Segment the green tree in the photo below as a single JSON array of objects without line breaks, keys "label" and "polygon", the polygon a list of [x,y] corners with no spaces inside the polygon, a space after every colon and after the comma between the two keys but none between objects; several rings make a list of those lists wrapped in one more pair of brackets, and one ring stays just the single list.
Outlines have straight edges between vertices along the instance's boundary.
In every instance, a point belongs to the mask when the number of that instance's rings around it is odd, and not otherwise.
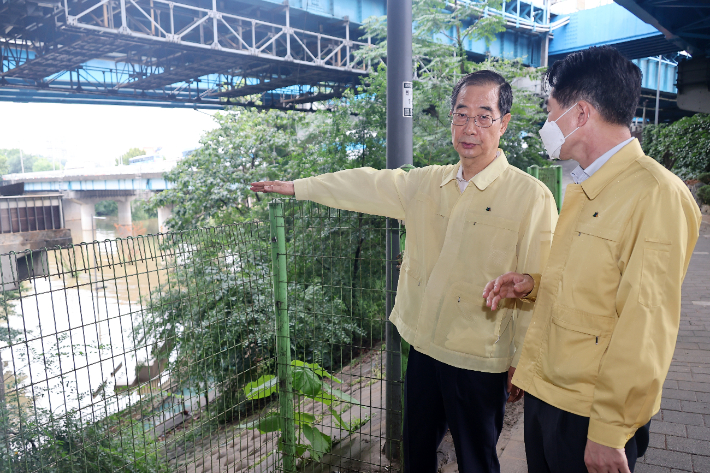
[{"label": "green tree", "polygon": [[[62,168],[61,164],[57,162],[53,162],[52,160],[42,157],[37,157],[32,164],[31,172],[36,172],[47,171],[58,170]],[[25,167],[25,168],[27,172],[27,167]]]},{"label": "green tree", "polygon": [[24,163],[24,172],[32,172],[33,164],[37,157],[24,152],[17,148],[11,149],[0,149],[0,153],[6,156],[8,161],[9,173],[19,173],[23,172],[22,167]]},{"label": "green tree", "polygon": [[710,171],[710,115],[698,113],[690,117],[685,117],[671,124],[648,125],[643,129],[642,144],[645,153],[658,161],[683,179],[695,178],[701,174]]},{"label": "green tree", "polygon": [[95,203],[95,212],[97,216],[118,216],[118,207],[117,202],[110,200],[106,200]]},{"label": "green tree", "polygon": [[141,156],[145,154],[145,152],[138,148],[132,147],[125,153],[118,158],[115,159],[115,166],[124,165],[128,165],[130,158]]},{"label": "green tree", "polygon": [[4,154],[0,153],[0,175],[4,175],[9,173],[9,162],[8,158]]}]

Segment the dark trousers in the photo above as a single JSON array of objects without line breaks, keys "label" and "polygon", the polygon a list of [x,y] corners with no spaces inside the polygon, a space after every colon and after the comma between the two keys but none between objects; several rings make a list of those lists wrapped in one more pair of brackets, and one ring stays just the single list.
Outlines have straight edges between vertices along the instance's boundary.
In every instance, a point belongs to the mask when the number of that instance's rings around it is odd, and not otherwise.
[{"label": "dark trousers", "polygon": [[403,447],[405,473],[435,473],[437,469],[437,449],[447,430],[451,430],[460,473],[499,473],[500,467],[496,452],[496,446],[502,427],[507,396],[507,373],[486,373],[457,368],[440,362],[411,348],[405,378],[405,393]]},{"label": "dark trousers", "polygon": [[[567,412],[553,406],[531,395],[526,392],[524,411],[524,437],[528,469],[528,473],[588,473],[584,460],[584,453],[586,448],[589,418]],[[630,472],[634,471],[637,458],[644,454],[649,442],[650,422],[638,430],[625,446],[625,450]]]}]

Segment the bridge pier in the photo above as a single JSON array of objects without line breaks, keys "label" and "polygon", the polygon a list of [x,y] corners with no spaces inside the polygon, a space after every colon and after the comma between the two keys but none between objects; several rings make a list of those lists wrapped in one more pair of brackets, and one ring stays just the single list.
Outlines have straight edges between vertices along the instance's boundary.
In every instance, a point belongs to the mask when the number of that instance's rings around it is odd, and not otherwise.
[{"label": "bridge pier", "polygon": [[159,207],[158,210],[158,222],[159,232],[164,233],[168,231],[168,229],[165,223],[172,214],[173,206]]},{"label": "bridge pier", "polygon": [[136,197],[126,197],[122,199],[112,199],[117,202],[118,208],[118,225],[130,227],[132,224],[132,218],[131,203]]}]

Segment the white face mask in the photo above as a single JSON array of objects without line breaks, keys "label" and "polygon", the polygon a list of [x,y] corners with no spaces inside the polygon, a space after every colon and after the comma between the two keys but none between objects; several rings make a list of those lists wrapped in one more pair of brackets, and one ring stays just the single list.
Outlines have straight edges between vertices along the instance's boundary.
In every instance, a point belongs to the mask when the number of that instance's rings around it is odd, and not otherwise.
[{"label": "white face mask", "polygon": [[540,136],[547,153],[553,159],[559,159],[560,155],[561,147],[569,136],[579,129],[578,127],[566,136],[562,132],[556,122],[577,105],[577,103],[566,111],[556,120],[551,122],[548,120],[539,131]]}]

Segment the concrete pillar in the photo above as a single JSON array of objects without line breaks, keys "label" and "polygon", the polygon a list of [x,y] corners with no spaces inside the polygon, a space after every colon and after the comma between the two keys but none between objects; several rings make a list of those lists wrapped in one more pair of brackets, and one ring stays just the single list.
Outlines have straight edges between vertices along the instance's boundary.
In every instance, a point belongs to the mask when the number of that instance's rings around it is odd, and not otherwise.
[{"label": "concrete pillar", "polygon": [[81,207],[81,214],[82,230],[87,231],[92,231],[95,225],[93,217],[95,216],[95,203],[92,201],[83,203]]},{"label": "concrete pillar", "polygon": [[173,206],[162,207],[158,208],[158,218],[159,232],[166,233],[168,229],[165,223],[172,214]]},{"label": "concrete pillar", "polygon": [[132,199],[127,198],[123,200],[117,200],[118,208],[118,224],[122,226],[131,226],[132,224],[131,203]]}]

